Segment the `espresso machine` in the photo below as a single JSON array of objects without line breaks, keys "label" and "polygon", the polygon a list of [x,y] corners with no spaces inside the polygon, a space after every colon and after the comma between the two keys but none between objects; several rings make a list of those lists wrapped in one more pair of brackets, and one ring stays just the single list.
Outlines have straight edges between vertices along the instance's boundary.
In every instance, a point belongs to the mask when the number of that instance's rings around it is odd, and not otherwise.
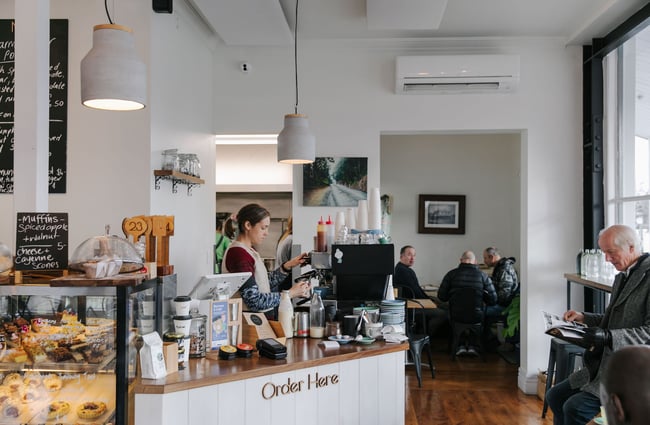
[{"label": "espresso machine", "polygon": [[[294,278],[294,282],[307,281],[310,283],[312,290],[310,296],[314,292],[318,292],[323,302],[326,312],[326,317],[328,321],[334,320],[334,317],[337,311],[337,302],[334,296],[332,281],[333,277],[331,270],[331,252],[324,252],[310,251],[308,262],[312,269]],[[296,308],[299,312],[301,307],[307,307],[311,296],[309,298],[302,300],[296,302]]]},{"label": "espresso machine", "polygon": [[326,299],[333,294],[331,264],[331,252],[320,252],[312,251],[309,255],[309,262],[311,266],[312,279],[316,279],[317,282],[312,281],[312,286],[320,288],[320,294],[322,299]]}]

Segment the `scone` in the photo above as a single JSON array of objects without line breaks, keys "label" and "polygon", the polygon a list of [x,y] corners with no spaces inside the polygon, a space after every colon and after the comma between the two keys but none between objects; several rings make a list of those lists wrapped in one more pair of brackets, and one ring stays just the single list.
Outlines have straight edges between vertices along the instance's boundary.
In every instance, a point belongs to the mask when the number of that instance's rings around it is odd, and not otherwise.
[{"label": "scone", "polygon": [[25,386],[33,388],[39,387],[41,384],[43,379],[40,373],[38,372],[27,372],[24,374],[23,381],[25,385]]},{"label": "scone", "polygon": [[106,410],[106,403],[99,401],[91,401],[89,402],[85,402],[81,404],[77,407],[77,414],[79,418],[84,419],[93,419],[97,418],[103,414]]},{"label": "scone", "polygon": [[12,397],[12,391],[9,387],[2,385],[4,386],[0,386],[0,404],[1,406],[3,402]]},{"label": "scone", "polygon": [[20,399],[22,403],[30,403],[34,402],[40,398],[40,394],[36,389],[28,387],[19,390]]},{"label": "scone", "polygon": [[68,402],[59,400],[48,404],[41,412],[41,415],[48,420],[54,419],[58,419],[64,416],[70,412],[71,407]]},{"label": "scone", "polygon": [[8,387],[13,391],[16,391],[23,386],[22,377],[19,373],[14,373],[7,374],[5,377],[2,384]]},{"label": "scone", "polygon": [[57,391],[61,389],[63,385],[63,382],[61,378],[56,374],[50,374],[43,378],[43,385],[47,391]]},{"label": "scone", "polygon": [[2,406],[2,416],[6,418],[17,418],[21,412],[21,408],[19,404],[15,400],[11,399],[7,399]]}]

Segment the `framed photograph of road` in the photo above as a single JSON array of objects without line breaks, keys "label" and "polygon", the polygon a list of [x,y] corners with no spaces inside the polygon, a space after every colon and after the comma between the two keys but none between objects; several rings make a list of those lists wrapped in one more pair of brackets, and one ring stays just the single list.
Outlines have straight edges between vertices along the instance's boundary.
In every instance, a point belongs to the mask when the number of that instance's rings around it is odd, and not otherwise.
[{"label": "framed photograph of road", "polygon": [[465,234],[465,195],[419,195],[418,224],[418,233],[441,234]]},{"label": "framed photograph of road", "polygon": [[303,206],[357,207],[358,201],[367,199],[367,158],[355,157],[317,157],[314,162],[303,166]]}]

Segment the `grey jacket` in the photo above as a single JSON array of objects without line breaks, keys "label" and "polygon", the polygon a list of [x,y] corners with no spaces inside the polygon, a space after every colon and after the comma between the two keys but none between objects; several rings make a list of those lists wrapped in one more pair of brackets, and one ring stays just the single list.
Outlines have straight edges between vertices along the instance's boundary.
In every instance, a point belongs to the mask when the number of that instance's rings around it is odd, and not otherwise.
[{"label": "grey jacket", "polygon": [[585,318],[584,322],[589,326],[596,326],[610,330],[612,337],[612,348],[605,347],[602,354],[599,365],[597,356],[585,356],[585,363],[593,369],[596,373],[594,378],[590,380],[589,369],[585,367],[574,373],[569,377],[571,386],[590,393],[598,397],[601,377],[612,353],[622,347],[630,345],[645,344],[650,340],[650,256],[644,254],[632,269],[626,283],[621,291],[621,282],[625,273],[620,273],[616,276],[613,286],[610,302],[604,314],[584,313]]}]

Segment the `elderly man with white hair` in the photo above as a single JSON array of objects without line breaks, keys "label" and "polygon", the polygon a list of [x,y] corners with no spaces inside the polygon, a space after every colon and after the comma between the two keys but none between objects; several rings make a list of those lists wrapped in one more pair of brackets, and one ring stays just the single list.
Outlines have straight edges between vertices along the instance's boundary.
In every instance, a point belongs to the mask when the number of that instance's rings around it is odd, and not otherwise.
[{"label": "elderly man with white hair", "polygon": [[548,404],[553,412],[553,425],[584,425],[600,411],[599,389],[603,374],[613,353],[625,346],[645,343],[650,340],[650,256],[642,253],[639,237],[634,229],[623,225],[613,225],[602,231],[599,237],[598,243],[606,258],[619,272],[614,281],[610,302],[604,314],[598,314],[569,310],[564,315],[565,320],[581,322],[587,325],[584,341],[586,349],[584,357],[585,367],[571,374],[569,378],[553,386],[546,394]]}]

